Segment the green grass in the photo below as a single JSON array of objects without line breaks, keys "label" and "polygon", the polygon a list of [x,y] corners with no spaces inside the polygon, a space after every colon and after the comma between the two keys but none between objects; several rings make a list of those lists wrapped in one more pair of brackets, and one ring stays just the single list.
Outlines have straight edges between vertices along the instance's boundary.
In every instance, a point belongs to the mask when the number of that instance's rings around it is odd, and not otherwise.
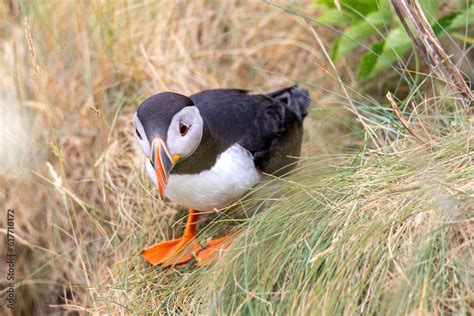
[{"label": "green grass", "polygon": [[[409,73],[400,55],[400,75],[387,71],[373,81],[355,82],[351,57],[333,65],[327,58],[327,50],[336,35],[310,21],[317,14],[313,1],[301,2],[289,8],[261,3],[211,2],[202,0],[184,5],[170,1],[143,3],[116,1],[101,4],[77,2],[21,2],[18,12],[6,2],[0,5],[0,95],[2,127],[0,177],[0,207],[15,207],[18,232],[16,274],[17,312],[26,314],[59,312],[139,314],[145,313],[220,314],[472,314],[474,205],[473,115],[460,109],[445,85],[417,63],[415,73]],[[198,268],[191,264],[167,269],[153,269],[137,254],[149,244],[180,236],[186,212],[179,207],[161,202],[145,172],[141,151],[135,143],[131,118],[141,100],[158,91],[170,90],[188,94],[209,88],[236,87],[262,91],[296,83],[310,90],[314,102],[305,124],[303,151],[297,170],[284,179],[269,178],[229,210],[209,214],[201,225],[201,240],[222,235],[240,226],[239,235],[224,256],[213,266]],[[405,129],[384,97],[389,90],[422,144]],[[0,291],[7,287],[2,279]]]},{"label": "green grass", "polygon": [[[167,275],[149,282],[154,303],[139,307],[135,312],[152,311],[215,314],[344,314],[469,314],[472,309],[472,219],[474,214],[473,191],[474,166],[472,162],[474,149],[472,131],[451,131],[437,141],[432,151],[407,141],[399,151],[380,156],[375,153],[366,155],[362,164],[344,164],[336,168],[322,168],[290,177],[279,190],[271,195],[279,197],[262,212],[241,224],[242,231],[225,255],[214,266],[190,270],[177,268],[179,272],[161,270],[150,272]],[[163,285],[171,275],[172,284]],[[310,165],[313,158],[302,165]]]}]

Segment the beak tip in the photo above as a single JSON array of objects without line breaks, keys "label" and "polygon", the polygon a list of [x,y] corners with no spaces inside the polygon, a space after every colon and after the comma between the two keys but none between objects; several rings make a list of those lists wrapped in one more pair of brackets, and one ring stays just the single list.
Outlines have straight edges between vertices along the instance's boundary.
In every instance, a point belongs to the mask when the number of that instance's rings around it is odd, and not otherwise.
[{"label": "beak tip", "polygon": [[152,155],[151,160],[153,161],[153,165],[155,169],[157,181],[158,191],[161,198],[164,199],[165,195],[165,190],[167,183],[169,175],[174,164],[165,143],[162,140],[157,138],[153,141],[152,146]]},{"label": "beak tip", "polygon": [[158,192],[161,199],[164,200],[165,196],[164,192],[164,188],[160,186],[158,188]]}]

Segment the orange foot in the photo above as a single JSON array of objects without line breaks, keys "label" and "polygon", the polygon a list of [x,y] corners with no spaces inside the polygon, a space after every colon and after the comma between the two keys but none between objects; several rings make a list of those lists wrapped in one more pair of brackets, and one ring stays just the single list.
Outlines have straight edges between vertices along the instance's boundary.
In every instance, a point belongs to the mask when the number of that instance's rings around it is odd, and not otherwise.
[{"label": "orange foot", "polygon": [[208,265],[217,258],[225,252],[230,245],[235,234],[230,234],[223,237],[213,240],[212,240],[205,245],[203,250],[198,253],[196,258],[198,266],[204,266]]},{"label": "orange foot", "polygon": [[190,238],[182,237],[177,239],[161,242],[145,249],[141,254],[146,260],[154,266],[159,265],[167,266],[186,263],[193,258],[195,253],[198,253],[201,249],[197,241],[194,237]]},{"label": "orange foot", "polygon": [[200,251],[201,249],[195,237],[196,235],[196,224],[198,217],[198,212],[193,209],[188,209],[188,220],[182,237],[177,239],[162,242],[154,245],[144,250],[141,254],[148,262],[155,266],[159,264],[167,266],[185,263],[193,258],[192,254]]}]

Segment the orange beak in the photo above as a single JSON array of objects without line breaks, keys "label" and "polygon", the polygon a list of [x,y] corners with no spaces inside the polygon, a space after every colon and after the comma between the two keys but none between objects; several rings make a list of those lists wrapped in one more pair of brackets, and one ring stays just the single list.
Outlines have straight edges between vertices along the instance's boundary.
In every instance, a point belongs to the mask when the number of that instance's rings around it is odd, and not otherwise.
[{"label": "orange beak", "polygon": [[157,138],[152,141],[151,156],[149,158],[156,172],[158,189],[161,198],[163,199],[164,197],[166,186],[170,172],[174,164],[167,147],[163,140],[159,138]]}]

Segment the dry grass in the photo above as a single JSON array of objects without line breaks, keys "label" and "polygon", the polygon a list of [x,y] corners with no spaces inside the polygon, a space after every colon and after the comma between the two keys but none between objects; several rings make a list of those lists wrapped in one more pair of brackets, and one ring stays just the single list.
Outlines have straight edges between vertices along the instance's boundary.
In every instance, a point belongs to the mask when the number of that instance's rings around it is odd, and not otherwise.
[{"label": "dry grass", "polygon": [[[147,265],[136,256],[144,246],[178,233],[181,225],[176,225],[176,209],[159,201],[144,173],[141,154],[135,145],[129,119],[141,100],[158,91],[170,90],[188,94],[209,88],[236,87],[262,91],[294,83],[287,78],[300,78],[332,87],[314,64],[322,61],[311,34],[300,19],[265,4],[253,2],[238,5],[230,1],[219,3],[207,1],[180,2],[168,1],[133,4],[127,1],[117,1],[100,4],[95,3],[55,1],[8,6],[9,2],[0,3],[0,35],[2,39],[0,73],[2,143],[1,208],[13,207],[16,211],[17,247],[17,310],[43,313],[67,309],[103,311],[114,304],[107,301],[128,304],[117,297],[125,295],[120,290],[115,293],[110,284],[124,281],[129,268],[141,271],[145,279]],[[343,123],[349,117],[339,110],[329,110],[338,114],[320,126],[315,124],[323,110],[315,106],[310,121],[307,154],[334,152],[335,146],[330,143],[349,144],[332,131],[346,128]],[[140,304],[140,298],[129,297],[129,303]],[[311,13],[312,6],[309,2],[300,5]],[[327,131],[334,136],[326,139]]]},{"label": "dry grass", "polygon": [[[17,312],[42,314],[60,312],[139,314],[153,310],[164,312],[267,313],[297,313],[315,311],[376,312],[378,307],[401,313],[430,312],[468,312],[472,306],[472,272],[464,269],[472,257],[472,122],[458,121],[458,127],[438,135],[421,124],[434,119],[422,99],[415,109],[417,130],[439,147],[426,155],[426,148],[406,138],[394,115],[389,115],[376,101],[359,96],[349,71],[343,73],[348,86],[340,86],[335,73],[348,65],[342,64],[335,69],[328,63],[322,46],[329,46],[332,34],[323,28],[314,30],[300,17],[265,3],[197,0],[132,3],[128,1],[92,2],[72,1],[28,2],[10,5],[8,1],[0,4],[0,120],[2,125],[0,179],[1,209],[14,208],[17,239],[16,287]],[[225,258],[214,267],[199,270],[189,266],[164,270],[151,269],[137,255],[144,246],[178,235],[182,227],[180,208],[160,202],[145,173],[140,150],[136,147],[130,119],[139,102],[149,95],[166,90],[189,94],[208,88],[235,87],[263,91],[291,84],[298,80],[308,84],[314,103],[305,126],[304,168],[279,190],[271,210],[242,223],[248,228]],[[362,148],[353,165],[340,169],[327,169],[346,160],[337,155],[349,148]],[[302,1],[293,7],[309,16],[316,15],[312,1]],[[359,106],[365,130],[349,112]],[[419,262],[433,262],[428,272],[420,270]],[[261,198],[272,196],[267,192],[252,201],[261,208]],[[443,252],[438,252],[437,235],[443,240]],[[374,152],[363,146],[366,142],[381,149]],[[274,246],[289,252],[267,253]],[[449,107],[436,100],[442,114]],[[236,224],[224,215],[218,214],[230,225]],[[285,225],[285,233],[279,239],[280,225]],[[460,264],[463,270],[459,275],[454,267]],[[204,235],[213,234],[214,225]],[[448,293],[439,301],[438,293]],[[347,100],[345,92],[356,97]],[[421,163],[426,158],[434,164]]]}]

